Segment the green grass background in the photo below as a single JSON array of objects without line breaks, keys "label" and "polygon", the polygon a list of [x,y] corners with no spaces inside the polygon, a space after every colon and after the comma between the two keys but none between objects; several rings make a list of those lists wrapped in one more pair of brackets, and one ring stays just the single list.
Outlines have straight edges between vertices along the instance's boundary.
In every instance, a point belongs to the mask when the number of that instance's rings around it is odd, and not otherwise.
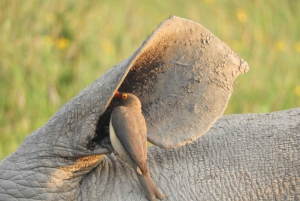
[{"label": "green grass background", "polygon": [[300,11],[300,1],[290,0],[283,1],[275,0],[249,0],[241,1],[213,0],[191,1],[183,0],[163,1],[149,0],[145,1],[117,0],[104,1],[92,0],[88,1],[60,0],[0,0],[0,147],[0,160],[16,150],[27,134],[32,132],[46,123],[49,118],[65,103],[109,69],[132,54],[142,43],[161,21],[165,20],[171,15],[175,15],[193,20],[203,25],[231,47],[235,51],[250,64],[250,71],[246,74],[239,77],[234,84],[234,92],[225,113],[262,113],[298,107],[300,103]]}]

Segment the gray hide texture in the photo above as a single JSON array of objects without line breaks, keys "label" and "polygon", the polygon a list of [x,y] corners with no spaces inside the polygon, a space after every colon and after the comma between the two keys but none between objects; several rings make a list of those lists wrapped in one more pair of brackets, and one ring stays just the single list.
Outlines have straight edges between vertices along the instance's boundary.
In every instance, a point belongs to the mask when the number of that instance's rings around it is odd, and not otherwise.
[{"label": "gray hide texture", "polygon": [[[300,108],[266,114],[252,114],[230,115],[220,118],[205,135],[189,145],[170,150],[164,150],[158,147],[149,147],[148,162],[153,180],[165,194],[169,195],[169,200],[187,201],[194,200],[247,200],[251,201],[260,200],[300,200]],[[63,167],[50,168],[51,159],[47,165],[46,159],[37,158],[39,153],[30,156],[25,156],[31,163],[26,162],[19,156],[9,157],[0,163],[0,200],[106,200],[118,200],[137,201],[146,200],[144,194],[132,169],[117,157],[112,154],[106,155],[99,164],[98,160],[102,157],[96,156],[77,159],[76,164]],[[57,158],[57,164],[66,164],[62,159]],[[44,178],[44,173],[53,173],[48,175],[48,183]],[[83,166],[84,162],[90,162],[91,166]]]},{"label": "gray hide texture", "polygon": [[[278,200],[283,201],[300,200],[300,108],[266,114],[252,114],[230,115],[221,117],[206,134],[191,144],[173,150],[164,150],[157,147],[149,147],[148,162],[153,180],[165,194],[169,196],[169,201],[226,200],[252,201],[259,200]],[[130,167],[113,155],[106,155],[103,161],[82,180],[80,200],[146,200],[138,181]]]},{"label": "gray hide texture", "polygon": [[[41,128],[29,135],[15,152],[0,162],[0,200],[145,200],[145,196],[137,184],[133,171],[111,153],[107,130],[110,114],[116,104],[111,98],[117,89],[136,94],[141,100],[148,127],[149,140],[159,146],[168,149],[181,146],[183,147],[167,151],[153,146],[149,151],[149,164],[152,177],[159,188],[173,200],[198,200],[234,198],[255,199],[290,196],[295,197],[299,191],[299,109],[268,115],[240,115],[224,117],[212,128],[208,134],[199,139],[223,113],[232,92],[232,84],[235,78],[248,70],[248,65],[223,43],[207,30],[197,23],[177,17],[173,17],[161,24],[132,56],[115,66],[67,103]],[[197,139],[193,144],[183,146]]]}]

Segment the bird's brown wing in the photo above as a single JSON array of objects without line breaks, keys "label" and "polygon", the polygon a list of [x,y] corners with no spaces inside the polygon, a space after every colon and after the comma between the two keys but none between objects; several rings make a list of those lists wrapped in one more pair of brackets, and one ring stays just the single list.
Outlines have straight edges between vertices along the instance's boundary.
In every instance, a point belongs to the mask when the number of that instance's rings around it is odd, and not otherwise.
[{"label": "bird's brown wing", "polygon": [[143,172],[148,170],[146,165],[147,153],[147,132],[145,119],[142,114],[142,113],[134,109],[129,107],[120,106],[115,108],[111,115],[111,119],[114,130],[116,135],[120,141],[124,148],[130,156],[137,164]]}]

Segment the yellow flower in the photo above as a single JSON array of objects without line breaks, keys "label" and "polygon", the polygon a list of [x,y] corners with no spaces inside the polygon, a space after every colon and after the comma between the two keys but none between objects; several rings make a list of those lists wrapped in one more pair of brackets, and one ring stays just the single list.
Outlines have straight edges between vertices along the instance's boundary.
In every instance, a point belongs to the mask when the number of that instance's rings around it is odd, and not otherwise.
[{"label": "yellow flower", "polygon": [[69,44],[69,40],[65,38],[62,37],[62,38],[57,39],[55,45],[57,49],[62,50],[66,49],[67,48]]},{"label": "yellow flower", "polygon": [[215,3],[215,0],[205,0],[206,3],[212,5]]},{"label": "yellow flower", "polygon": [[100,43],[102,47],[106,54],[107,54],[111,55],[115,53],[115,48],[109,38],[103,38]]},{"label": "yellow flower", "polygon": [[300,42],[296,42],[294,45],[294,50],[298,53],[300,53]]},{"label": "yellow flower", "polygon": [[297,85],[294,90],[295,94],[299,97],[300,97],[300,85]]},{"label": "yellow flower", "polygon": [[285,51],[286,49],[286,45],[284,41],[278,41],[275,43],[275,48],[276,46],[277,50],[281,51]]},{"label": "yellow flower", "polygon": [[245,12],[243,11],[245,10],[239,9],[236,10],[236,15],[239,21],[243,23],[246,23],[247,21],[247,16]]}]

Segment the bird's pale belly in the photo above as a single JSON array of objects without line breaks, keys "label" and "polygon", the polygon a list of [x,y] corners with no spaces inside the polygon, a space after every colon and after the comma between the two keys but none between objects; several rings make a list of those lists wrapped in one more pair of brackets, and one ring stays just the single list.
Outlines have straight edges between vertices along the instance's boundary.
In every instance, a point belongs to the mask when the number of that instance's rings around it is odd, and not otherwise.
[{"label": "bird's pale belly", "polygon": [[112,145],[114,149],[118,154],[121,159],[133,167],[134,167],[134,162],[127,153],[125,149],[118,138],[117,137],[115,133],[114,129],[112,125],[112,121],[110,120],[109,128],[110,138]]}]

